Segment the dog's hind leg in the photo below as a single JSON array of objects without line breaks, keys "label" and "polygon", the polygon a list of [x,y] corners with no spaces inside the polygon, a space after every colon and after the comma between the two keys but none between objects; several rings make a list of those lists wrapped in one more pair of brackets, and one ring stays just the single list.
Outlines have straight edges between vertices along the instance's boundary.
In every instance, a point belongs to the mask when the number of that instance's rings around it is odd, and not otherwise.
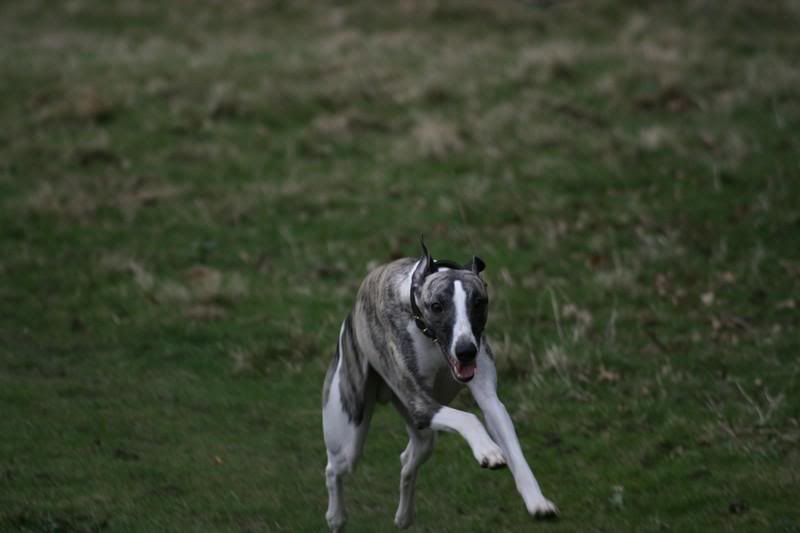
[{"label": "dog's hind leg", "polygon": [[346,518],[343,489],[343,479],[344,475],[352,472],[361,456],[374,404],[374,396],[365,398],[364,414],[359,423],[349,420],[347,414],[342,405],[339,391],[333,389],[323,410],[323,419],[324,437],[327,450],[327,465],[325,471],[326,483],[329,495],[329,502],[326,514],[326,519],[332,531],[342,531]]},{"label": "dog's hind leg", "polygon": [[346,520],[343,489],[343,476],[353,471],[362,452],[374,405],[379,377],[358,354],[352,341],[348,318],[343,325],[336,354],[326,377],[323,395],[323,424],[324,438],[327,450],[327,463],[325,474],[329,500],[326,518],[331,531],[342,531]]},{"label": "dog's hind leg", "polygon": [[430,429],[418,430],[411,425],[407,424],[407,430],[409,437],[408,445],[400,457],[401,461],[400,496],[399,503],[394,522],[397,527],[406,528],[413,524],[415,514],[415,489],[417,474],[420,467],[430,456],[433,450],[435,439],[435,432]]},{"label": "dog's hind leg", "polygon": [[331,531],[335,532],[342,531],[346,521],[346,514],[344,506],[343,489],[343,475],[347,469],[346,459],[340,456],[335,452],[328,451],[328,460],[325,472],[326,478],[326,484],[329,496],[328,506],[325,517]]}]

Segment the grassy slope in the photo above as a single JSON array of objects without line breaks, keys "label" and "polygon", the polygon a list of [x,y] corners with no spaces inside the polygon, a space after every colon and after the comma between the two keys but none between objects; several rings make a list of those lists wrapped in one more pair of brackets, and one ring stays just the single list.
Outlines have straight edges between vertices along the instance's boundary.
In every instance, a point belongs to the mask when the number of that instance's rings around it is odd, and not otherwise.
[{"label": "grassy slope", "polygon": [[[541,530],[782,530],[799,528],[798,288],[800,281],[800,183],[798,176],[800,13],[792,2],[688,2],[644,9],[633,2],[541,3],[400,2],[389,6],[364,2],[308,9],[304,2],[71,2],[59,6],[40,0],[0,7],[0,529],[65,530],[231,530],[318,531],[324,526],[323,454],[318,408],[321,379],[341,320],[368,265],[417,252],[416,236],[424,231],[435,255],[465,259],[476,252],[486,260],[493,299],[491,329],[502,364],[501,390],[545,492],[563,509],[561,521],[536,526]],[[418,531],[519,531],[531,527],[508,474],[477,469],[461,439],[445,434],[420,478]],[[386,408],[376,414],[364,460],[347,489],[352,532],[389,529],[405,432],[398,416]]]}]

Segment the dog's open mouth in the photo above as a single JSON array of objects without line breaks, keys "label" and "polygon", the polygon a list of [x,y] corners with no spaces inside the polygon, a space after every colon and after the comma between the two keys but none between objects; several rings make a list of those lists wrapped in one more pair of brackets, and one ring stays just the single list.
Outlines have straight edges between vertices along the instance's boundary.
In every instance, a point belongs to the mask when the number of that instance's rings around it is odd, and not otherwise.
[{"label": "dog's open mouth", "polygon": [[476,359],[468,363],[462,363],[455,358],[449,356],[447,358],[454,376],[458,380],[462,382],[468,382],[474,377],[476,370]]}]

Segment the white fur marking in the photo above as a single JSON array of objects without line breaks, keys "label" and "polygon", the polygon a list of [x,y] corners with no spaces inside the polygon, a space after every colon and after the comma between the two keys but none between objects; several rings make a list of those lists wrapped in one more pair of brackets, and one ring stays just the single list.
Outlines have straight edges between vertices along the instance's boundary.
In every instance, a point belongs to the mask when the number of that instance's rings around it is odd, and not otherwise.
[{"label": "white fur marking", "polygon": [[465,336],[475,344],[477,344],[475,339],[466,309],[466,293],[461,282],[457,279],[454,283],[453,301],[456,317],[454,325],[450,349],[450,354],[455,358],[455,347],[458,340]]},{"label": "white fur marking", "polygon": [[433,417],[431,421],[431,427],[438,431],[453,431],[459,433],[468,443],[477,462],[485,467],[494,468],[504,465],[505,459],[499,446],[492,440],[479,420],[474,414],[444,406],[442,406]]},{"label": "white fur marking", "polygon": [[400,298],[405,302],[410,302],[410,292],[413,275],[416,269],[420,262],[420,260],[417,260],[407,276],[403,280],[400,285]]},{"label": "white fur marking", "polygon": [[487,426],[492,437],[501,448],[514,478],[518,491],[522,496],[529,513],[534,516],[545,516],[559,513],[556,506],[550,501],[544,497],[531,469],[524,456],[512,421],[505,407],[499,399],[496,392],[496,370],[493,362],[488,356],[485,349],[481,349],[478,358],[478,365],[481,370],[467,386],[484,414]]},{"label": "white fur marking", "polygon": [[347,415],[341,402],[340,387],[340,373],[344,356],[343,352],[342,339],[345,325],[343,321],[341,328],[338,341],[339,357],[331,382],[329,392],[328,401],[324,407],[323,414],[323,419],[325,438],[329,451],[332,452],[337,460],[344,460],[342,452],[348,452],[342,449],[344,444],[348,442],[347,433],[352,431]]}]

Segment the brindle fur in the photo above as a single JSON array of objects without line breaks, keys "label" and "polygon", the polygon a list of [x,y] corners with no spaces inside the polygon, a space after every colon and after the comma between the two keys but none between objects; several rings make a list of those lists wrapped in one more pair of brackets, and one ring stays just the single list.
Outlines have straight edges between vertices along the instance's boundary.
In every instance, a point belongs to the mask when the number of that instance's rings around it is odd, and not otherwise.
[{"label": "brindle fur", "polygon": [[[483,332],[486,321],[487,287],[479,275],[484,263],[477,258],[464,268],[431,268],[434,263],[426,251],[421,259],[404,258],[379,267],[369,273],[360,286],[354,306],[342,324],[336,349],[326,376],[323,389],[323,425],[328,456],[326,475],[329,498],[327,520],[332,531],[341,531],[346,521],[342,487],[343,475],[352,471],[361,453],[375,402],[391,401],[406,420],[410,443],[401,456],[401,495],[395,522],[398,527],[407,527],[413,522],[415,474],[433,450],[435,431],[456,431],[466,439],[481,466],[496,468],[508,463],[529,513],[534,516],[553,516],[558,510],[543,495],[523,455],[510,418],[497,397],[493,354]],[[490,436],[474,415],[446,407],[466,384],[454,378],[448,359],[464,337],[464,306],[469,324],[468,336],[477,346],[477,375],[467,385],[487,418]],[[411,302],[412,289],[421,318],[431,335],[425,336],[415,322]],[[456,285],[462,307],[456,316],[454,292]],[[453,301],[435,313],[432,303]],[[453,339],[457,317],[461,333],[459,339]]]},{"label": "brindle fur", "polygon": [[[407,326],[412,319],[408,294],[403,290],[418,260],[411,258],[404,258],[377,268],[366,277],[358,292],[354,308],[345,321],[342,338],[342,354],[338,348],[326,375],[323,397],[327,403],[332,375],[341,357],[345,379],[340,381],[341,400],[350,420],[358,425],[362,421],[367,387],[372,384],[386,396],[386,387],[405,407],[409,422],[419,429],[427,428],[433,415],[442,404],[448,404],[463,387],[452,376],[446,367],[432,381],[419,373],[414,342]],[[445,270],[428,276],[418,296],[418,301],[427,302],[435,298],[452,298],[453,281],[458,278],[469,291],[475,291],[485,297],[485,286],[478,276],[469,271]],[[428,312],[427,317],[433,326],[452,319],[446,313],[441,316],[433,316]],[[445,345],[452,341],[445,331],[439,341]],[[422,307],[424,314],[427,306]]]}]

